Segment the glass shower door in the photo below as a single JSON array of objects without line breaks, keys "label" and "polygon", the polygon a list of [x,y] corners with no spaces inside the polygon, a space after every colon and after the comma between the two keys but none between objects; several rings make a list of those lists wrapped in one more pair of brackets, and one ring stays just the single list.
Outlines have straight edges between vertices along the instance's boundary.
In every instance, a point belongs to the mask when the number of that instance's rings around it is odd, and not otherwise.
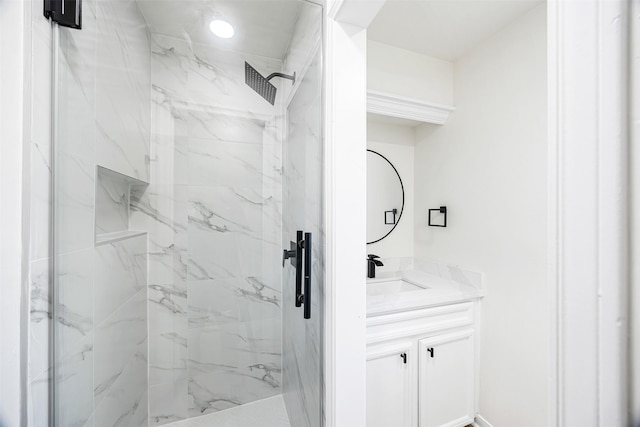
[{"label": "glass shower door", "polygon": [[[54,269],[53,273],[54,417],[55,426],[154,426],[204,416],[213,427],[228,410],[246,420],[257,407],[288,416],[291,427],[323,426],[322,389],[323,260],[322,7],[303,0],[126,0],[82,0],[82,30],[55,27],[54,54],[55,70],[53,176]],[[304,319],[304,306],[295,307],[295,273],[289,263],[282,269],[282,250],[299,230],[309,234],[306,301],[310,316]],[[248,63],[260,75],[296,75],[296,81],[274,78],[268,100],[244,79]],[[236,28],[235,38],[221,40],[209,32],[209,22],[218,16],[230,20]]]},{"label": "glass shower door", "polygon": [[[283,342],[284,395],[292,426],[305,426],[315,427],[323,425],[322,400],[323,395],[322,354],[324,282],[323,173],[322,96],[322,75],[320,50],[313,55],[304,77],[287,108],[287,135],[284,143],[283,166],[284,173],[283,238],[285,244],[291,241],[300,245],[299,236],[303,239],[302,261],[298,266],[304,270],[299,280],[296,276],[297,269],[289,263],[285,263],[283,301],[284,305]],[[292,244],[285,249],[292,249]]]}]

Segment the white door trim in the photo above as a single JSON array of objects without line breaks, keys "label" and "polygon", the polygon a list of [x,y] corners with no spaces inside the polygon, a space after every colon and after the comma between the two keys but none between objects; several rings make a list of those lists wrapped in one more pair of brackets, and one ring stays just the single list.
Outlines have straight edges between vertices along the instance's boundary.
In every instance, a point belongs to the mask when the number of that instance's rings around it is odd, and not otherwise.
[{"label": "white door trim", "polygon": [[364,427],[366,422],[366,296],[365,289],[366,231],[363,219],[366,215],[366,93],[366,29],[386,0],[328,0],[325,11],[325,208],[326,241],[325,274],[324,377],[325,381],[324,394],[325,423],[326,427]]},{"label": "white door trim", "polygon": [[565,0],[548,0],[549,112],[549,244],[551,311],[554,315],[550,320],[552,341],[551,352],[550,426],[596,425],[600,426],[627,425],[627,339],[628,325],[626,305],[628,276],[627,198],[628,182],[626,163],[628,146],[626,114],[627,2],[620,0],[574,2]]}]

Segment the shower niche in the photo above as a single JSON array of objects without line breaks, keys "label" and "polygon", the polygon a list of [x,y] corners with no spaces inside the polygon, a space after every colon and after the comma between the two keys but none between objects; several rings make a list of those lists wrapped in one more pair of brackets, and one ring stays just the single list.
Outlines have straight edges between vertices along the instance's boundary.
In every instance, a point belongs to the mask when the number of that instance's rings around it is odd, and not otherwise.
[{"label": "shower niche", "polygon": [[96,245],[146,234],[145,230],[135,230],[130,228],[130,216],[132,192],[138,194],[142,193],[150,184],[105,168],[97,165],[96,170],[95,209],[95,241]]}]

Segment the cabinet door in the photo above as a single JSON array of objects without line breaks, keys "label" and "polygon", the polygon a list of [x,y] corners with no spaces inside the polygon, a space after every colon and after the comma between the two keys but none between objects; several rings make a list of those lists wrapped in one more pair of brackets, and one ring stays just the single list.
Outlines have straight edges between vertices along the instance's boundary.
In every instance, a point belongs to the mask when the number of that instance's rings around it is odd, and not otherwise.
[{"label": "cabinet door", "polygon": [[475,358],[473,329],[467,329],[462,331],[425,339],[419,341],[419,427],[445,427],[464,426],[473,422],[475,416],[474,399],[474,362]]},{"label": "cabinet door", "polygon": [[416,379],[417,375],[416,371],[417,361],[415,355],[415,342],[406,342],[397,344],[377,346],[367,354],[367,427],[414,427],[416,423],[417,407],[416,392],[417,388]]}]

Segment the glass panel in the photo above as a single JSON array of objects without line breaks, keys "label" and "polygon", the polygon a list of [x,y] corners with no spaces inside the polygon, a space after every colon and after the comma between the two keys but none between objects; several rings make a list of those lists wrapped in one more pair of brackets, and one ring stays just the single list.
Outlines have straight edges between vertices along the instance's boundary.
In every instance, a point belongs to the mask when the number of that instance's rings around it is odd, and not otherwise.
[{"label": "glass panel", "polygon": [[[54,229],[54,282],[55,423],[59,426],[135,426],[160,425],[203,415],[213,427],[237,418],[240,427],[253,418],[268,424],[267,414],[293,426],[322,426],[323,221],[322,216],[322,7],[297,0],[252,1],[116,0],[83,0],[83,30],[55,28]],[[306,320],[290,294],[291,265],[282,268],[282,249],[289,244],[291,229],[312,233],[311,318]],[[219,39],[208,30],[211,19],[223,17],[235,27],[235,37]],[[283,73],[270,79],[271,93],[262,91],[270,73]],[[244,80],[249,65],[255,71],[251,81]]]},{"label": "glass panel", "polygon": [[[312,234],[312,268],[310,273],[311,287],[309,296],[302,287],[306,304],[311,299],[310,319],[303,319],[303,307],[295,308],[296,292],[296,277],[294,268],[287,264],[285,271],[283,296],[284,300],[283,344],[284,364],[284,394],[292,426],[322,426],[322,329],[324,289],[324,269],[323,182],[322,87],[322,64],[319,44],[312,45],[314,37],[301,41],[301,51],[307,52],[308,57],[303,57],[306,64],[296,69],[308,67],[305,72],[299,72],[300,82],[287,108],[287,134],[284,145],[284,205],[283,242],[296,240],[298,230]],[[317,10],[309,8],[304,20],[320,25],[320,18],[314,19],[313,15]],[[314,34],[321,32],[318,26]],[[304,276],[308,273],[305,265]]]}]

